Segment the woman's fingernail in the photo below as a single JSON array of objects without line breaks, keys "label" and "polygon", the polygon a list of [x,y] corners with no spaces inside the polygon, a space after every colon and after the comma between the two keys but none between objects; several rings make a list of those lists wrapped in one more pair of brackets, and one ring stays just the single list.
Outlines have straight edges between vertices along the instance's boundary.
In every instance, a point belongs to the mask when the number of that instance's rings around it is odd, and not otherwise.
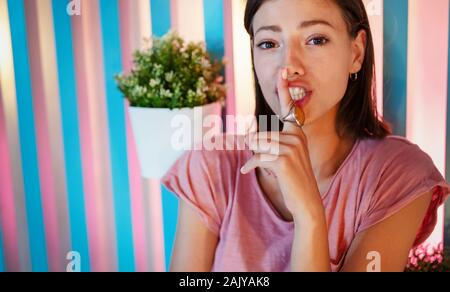
[{"label": "woman's fingernail", "polygon": [[284,68],[282,71],[282,78],[283,80],[287,80],[288,76],[288,73],[287,68]]},{"label": "woman's fingernail", "polygon": [[241,174],[245,174],[245,166],[240,169]]}]

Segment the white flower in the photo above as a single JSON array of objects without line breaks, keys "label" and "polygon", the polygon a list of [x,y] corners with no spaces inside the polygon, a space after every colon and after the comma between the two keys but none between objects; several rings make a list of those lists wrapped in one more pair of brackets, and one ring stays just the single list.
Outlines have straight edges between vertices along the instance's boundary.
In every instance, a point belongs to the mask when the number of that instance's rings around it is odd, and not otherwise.
[{"label": "white flower", "polygon": [[206,83],[205,79],[203,78],[205,77],[199,77],[199,79],[197,81],[197,88],[201,88],[205,87]]},{"label": "white flower", "polygon": [[172,81],[174,77],[174,73],[175,72],[171,71],[165,74],[165,80],[168,82],[172,82]]},{"label": "white flower", "polygon": [[172,96],[172,92],[168,90],[162,88],[160,91],[160,94],[162,98],[167,97],[167,98],[171,98]]},{"label": "white flower", "polygon": [[206,58],[202,58],[201,63],[202,67],[205,68],[210,68],[211,66],[211,65],[210,61]]},{"label": "white flower", "polygon": [[179,50],[181,44],[180,44],[178,40],[174,39],[172,42],[172,46],[177,50]]},{"label": "white flower", "polygon": [[151,79],[149,83],[150,87],[155,87],[160,84],[160,80],[158,79],[154,80],[156,79]]},{"label": "white flower", "polygon": [[134,87],[131,92],[132,96],[137,97],[145,95],[147,93],[147,89],[144,87],[137,85],[139,86]]}]

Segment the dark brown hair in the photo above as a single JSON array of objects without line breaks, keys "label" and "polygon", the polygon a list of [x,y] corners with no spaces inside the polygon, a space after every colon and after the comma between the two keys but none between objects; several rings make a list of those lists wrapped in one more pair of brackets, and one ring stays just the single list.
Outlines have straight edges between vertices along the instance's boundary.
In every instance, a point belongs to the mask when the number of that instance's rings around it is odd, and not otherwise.
[{"label": "dark brown hair", "polygon": [[[336,130],[340,137],[357,138],[362,138],[369,137],[381,139],[392,133],[390,125],[378,116],[376,101],[376,87],[375,68],[373,40],[368,17],[362,0],[333,0],[339,7],[346,22],[350,36],[355,40],[360,30],[365,30],[367,36],[366,41],[366,48],[365,55],[361,70],[356,81],[350,81],[337,113]],[[275,115],[265,99],[258,81],[254,66],[254,59],[253,62],[253,70],[255,83],[256,103],[256,107],[255,114],[257,118],[262,115],[270,116]],[[253,43],[254,34],[252,24],[254,16],[262,5],[266,0],[247,0],[244,23]],[[252,58],[253,60],[253,46],[252,48]],[[280,121],[280,127],[282,130],[282,124]]]}]

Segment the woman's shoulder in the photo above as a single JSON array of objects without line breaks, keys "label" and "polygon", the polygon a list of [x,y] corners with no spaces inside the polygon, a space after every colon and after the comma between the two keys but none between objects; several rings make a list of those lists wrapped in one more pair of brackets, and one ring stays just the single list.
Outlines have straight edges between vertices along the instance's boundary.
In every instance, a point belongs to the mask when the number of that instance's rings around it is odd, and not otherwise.
[{"label": "woman's shoulder", "polygon": [[398,176],[398,178],[412,177],[419,178],[427,177],[433,175],[440,178],[440,174],[435,165],[432,159],[420,146],[404,137],[393,135],[389,135],[382,139],[365,139],[360,141],[359,154],[359,160],[362,167],[370,172],[373,177],[384,177],[388,176],[393,177]]},{"label": "woman's shoulder", "polygon": [[389,135],[383,138],[365,138],[361,139],[361,143],[366,150],[373,151],[387,151],[385,150],[400,151],[411,147],[415,147],[418,145],[404,137],[395,135]]},{"label": "woman's shoulder", "polygon": [[[364,210],[359,231],[364,230],[383,220],[407,205],[425,193],[430,191],[433,195],[434,207],[429,209],[428,214],[429,218],[435,218],[435,207],[442,204],[450,191],[450,186],[436,167],[433,162],[430,156],[415,143],[403,137],[391,135],[383,139],[375,140],[365,140],[362,145],[367,151],[365,158],[366,163],[364,166],[363,182],[371,182],[365,185],[365,193],[361,210]],[[415,239],[417,243],[427,237],[422,234],[428,235],[434,226],[431,220],[428,225],[422,227],[420,240]]]},{"label": "woman's shoulder", "polygon": [[422,150],[420,146],[404,137],[394,135],[390,135],[380,139],[364,139],[360,141],[360,152],[366,157],[368,162],[381,162],[384,164],[397,160],[403,160],[404,162],[419,163],[432,163],[432,159],[426,152]]}]

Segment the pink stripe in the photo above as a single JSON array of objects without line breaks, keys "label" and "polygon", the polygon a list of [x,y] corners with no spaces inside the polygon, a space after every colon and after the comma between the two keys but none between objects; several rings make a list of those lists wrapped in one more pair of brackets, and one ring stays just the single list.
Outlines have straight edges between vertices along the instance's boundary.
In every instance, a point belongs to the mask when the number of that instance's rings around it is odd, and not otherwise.
[{"label": "pink stripe", "polygon": [[[164,234],[162,217],[161,188],[160,180],[149,179],[151,180],[146,180],[146,187],[147,191],[143,194],[147,197],[149,204],[146,211],[151,218],[150,222],[151,224],[151,234],[147,234],[149,245],[152,246],[151,255],[151,260],[152,270],[157,271],[166,271],[165,265],[166,266],[164,254]],[[173,29],[178,27],[178,0],[170,0],[170,6],[171,28]],[[152,17],[158,17],[154,13]]]},{"label": "pink stripe", "polygon": [[136,27],[132,25],[138,21],[132,22],[131,15],[131,6],[132,4],[130,0],[119,0],[120,24],[121,43],[122,49],[122,64],[124,72],[127,73],[131,70],[132,66],[132,55],[133,51],[131,33],[136,31]]},{"label": "pink stripe", "polygon": [[162,204],[161,185],[160,180],[154,179],[147,179],[148,192],[147,196],[148,200],[148,205],[147,209],[149,213],[150,217],[149,221],[151,224],[150,228],[151,232],[149,237],[151,241],[152,253],[152,270],[156,272],[162,272],[166,271],[165,266],[170,264],[165,262],[164,231],[162,219],[163,218],[162,209]]},{"label": "pink stripe", "polygon": [[100,161],[96,168],[101,178],[101,181],[97,195],[99,206],[103,207],[103,215],[101,218],[102,238],[105,260],[107,264],[106,271],[117,271],[117,251],[115,213],[113,198],[110,149],[109,142],[109,128],[108,121],[104,69],[102,37],[100,25],[100,9],[98,0],[91,0],[89,11],[91,21],[87,27],[87,32],[91,32],[89,41],[94,47],[87,52],[92,53],[91,62],[92,67],[95,78],[91,78],[91,87],[96,89],[95,94],[88,98],[97,102],[91,102],[92,106],[92,110],[96,119],[96,123],[93,127],[95,131],[94,134],[94,152],[97,157],[100,157]]},{"label": "pink stripe", "polygon": [[177,1],[179,0],[170,0],[170,6],[171,28],[177,28],[178,26],[178,21],[177,12],[178,8]]},{"label": "pink stripe", "polygon": [[[144,206],[142,194],[141,178],[140,167],[136,151],[135,143],[131,128],[130,120],[128,112],[128,103],[125,101],[125,112],[127,132],[128,166],[130,184],[130,188],[132,208],[133,232],[133,236],[135,255],[136,268],[138,272],[150,271],[147,262],[148,257],[145,233],[145,219]],[[123,52],[122,64],[124,72],[129,72],[132,67],[132,53],[133,51],[131,39],[131,33],[138,31],[136,25],[137,21],[132,22],[131,13],[131,0],[120,0],[119,4],[120,10],[121,43]]]},{"label": "pink stripe", "polygon": [[[224,0],[224,29],[225,51],[225,57],[226,63],[225,72],[227,87],[226,110],[226,115],[235,115],[236,113],[235,91],[234,84],[234,66],[233,43],[233,37],[232,14],[232,5],[231,0]],[[227,125],[227,132],[235,132],[235,126],[231,119],[227,119],[227,122],[232,122]]]},{"label": "pink stripe", "polygon": [[[145,222],[145,217],[142,188],[141,181],[142,181],[139,162],[136,151],[135,141],[132,133],[129,114],[127,110],[126,114],[127,138],[129,168],[130,188],[131,193],[133,217],[133,234],[137,271],[151,271],[147,265],[149,256],[147,248]],[[146,230],[148,232],[154,232]]]},{"label": "pink stripe", "polygon": [[33,102],[37,137],[37,145],[40,179],[44,218],[46,232],[47,250],[49,261],[49,267],[51,271],[62,271],[62,261],[60,257],[61,253],[60,238],[58,227],[57,205],[56,201],[55,184],[52,171],[52,160],[49,131],[47,123],[47,110],[45,106],[45,95],[43,75],[43,65],[40,58],[41,53],[38,27],[37,5],[37,1],[26,1],[25,5],[27,20],[27,27],[29,43],[29,51],[33,98]]},{"label": "pink stripe", "polygon": [[93,163],[93,156],[90,136],[90,117],[86,109],[88,109],[87,96],[87,81],[84,73],[86,70],[83,42],[83,36],[82,21],[81,17],[72,17],[74,52],[75,66],[77,86],[80,136],[83,176],[86,210],[91,267],[95,271],[99,261],[98,257],[100,246],[96,235],[98,226],[95,214],[95,205],[92,198],[95,193],[95,187],[92,163]]},{"label": "pink stripe", "polygon": [[383,48],[384,44],[383,35],[383,18],[384,20],[383,11],[383,0],[379,0],[378,2],[368,2],[369,6],[366,6],[370,22],[371,27],[374,46],[375,53],[376,75],[376,95],[377,109],[380,116],[384,115],[383,114],[383,53],[384,55]]},{"label": "pink stripe", "polygon": [[90,250],[91,266],[92,271],[106,271],[111,270],[110,257],[116,256],[108,251],[108,245],[114,244],[106,241],[107,231],[105,219],[106,206],[102,204],[100,198],[107,195],[105,190],[102,187],[102,175],[100,171],[102,164],[101,159],[97,154],[95,150],[98,140],[95,136],[95,121],[90,113],[96,110],[90,103],[90,99],[99,98],[96,94],[95,84],[91,79],[97,80],[92,63],[99,60],[94,60],[90,53],[97,49],[93,43],[96,37],[92,30],[98,30],[98,17],[96,18],[97,24],[92,20],[91,1],[82,4],[82,10],[81,17],[72,17],[75,58],[75,63],[77,80],[78,102],[80,118],[80,134],[82,158],[82,162],[86,209]]},{"label": "pink stripe", "polygon": [[0,221],[3,232],[4,253],[6,261],[6,267],[7,271],[21,271],[19,256],[18,243],[17,226],[15,210],[14,194],[12,170],[8,144],[8,137],[6,129],[6,120],[4,112],[2,91],[0,89],[0,161],[2,161],[2,165],[0,168]]},{"label": "pink stripe", "polygon": [[89,236],[92,241],[91,255],[92,261],[92,271],[117,271],[117,261],[115,227],[114,208],[112,198],[112,188],[108,130],[105,96],[102,49],[98,1],[93,1],[83,2],[81,16],[72,18],[74,26],[74,41],[76,61],[76,72],[78,81],[80,122],[83,174],[86,187],[86,197],[87,215],[89,224],[88,229]]},{"label": "pink stripe", "polygon": [[[449,16],[449,0],[434,0],[432,6],[422,1],[410,1],[409,14],[408,63],[408,74],[407,137],[418,145],[430,155],[439,170],[444,173],[445,165],[446,126],[448,81],[448,38]],[[428,243],[439,244],[443,239],[443,230],[444,226],[443,211],[442,207],[438,210],[439,217],[435,230],[428,240]],[[433,130],[429,131],[432,124],[434,126]]]}]

